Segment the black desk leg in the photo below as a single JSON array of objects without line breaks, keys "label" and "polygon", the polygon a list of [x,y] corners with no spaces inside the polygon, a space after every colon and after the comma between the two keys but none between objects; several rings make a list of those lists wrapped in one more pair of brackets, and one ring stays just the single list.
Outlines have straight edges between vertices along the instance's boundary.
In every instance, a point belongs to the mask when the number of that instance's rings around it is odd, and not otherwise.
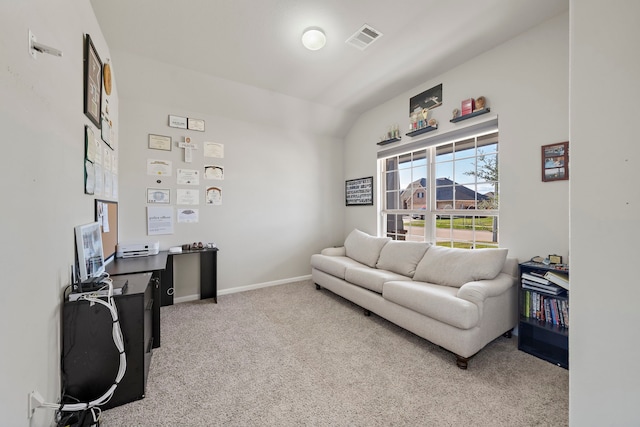
[{"label": "black desk leg", "polygon": [[174,276],[173,267],[173,256],[169,255],[167,259],[166,268],[161,273],[161,289],[160,296],[161,306],[173,305],[174,301],[173,295],[174,291],[173,274]]},{"label": "black desk leg", "polygon": [[217,250],[211,251],[204,251],[201,253],[200,264],[200,270],[201,280],[200,287],[201,299],[213,298],[215,303],[217,303]]},{"label": "black desk leg", "polygon": [[153,271],[151,281],[153,287],[152,292],[153,303],[152,310],[152,316],[153,320],[152,323],[153,327],[152,331],[153,337],[153,343],[152,347],[156,348],[160,347],[161,341],[160,315],[161,297],[161,272],[157,271]]}]

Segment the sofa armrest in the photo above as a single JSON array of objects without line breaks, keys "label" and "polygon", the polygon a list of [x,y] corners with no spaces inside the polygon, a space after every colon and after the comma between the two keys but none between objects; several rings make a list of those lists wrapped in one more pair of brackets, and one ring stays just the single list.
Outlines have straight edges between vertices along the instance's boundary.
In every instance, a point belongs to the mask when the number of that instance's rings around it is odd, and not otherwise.
[{"label": "sofa armrest", "polygon": [[488,280],[473,281],[465,284],[460,288],[457,294],[458,297],[477,304],[483,303],[487,298],[503,294],[505,292],[516,285],[516,280],[511,276],[505,273],[500,273],[496,278]]},{"label": "sofa armrest", "polygon": [[332,247],[323,249],[321,252],[322,255],[331,256],[346,256],[346,250],[344,246],[340,247]]}]

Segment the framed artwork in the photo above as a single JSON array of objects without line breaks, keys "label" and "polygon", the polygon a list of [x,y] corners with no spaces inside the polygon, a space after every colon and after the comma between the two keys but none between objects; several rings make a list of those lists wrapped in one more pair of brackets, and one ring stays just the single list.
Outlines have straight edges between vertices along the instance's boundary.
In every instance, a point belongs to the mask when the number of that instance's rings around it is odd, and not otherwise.
[{"label": "framed artwork", "polygon": [[545,182],[563,180],[568,180],[569,178],[568,146],[569,141],[559,143],[541,146],[542,174],[542,181]]},{"label": "framed artwork", "polygon": [[182,129],[187,129],[187,118],[185,117],[175,116],[173,115],[169,115],[169,121],[168,123],[169,127],[179,128]]},{"label": "framed artwork", "polygon": [[103,69],[101,60],[92,42],[89,34],[86,34],[85,42],[84,69],[84,112],[99,130],[101,127],[102,84],[102,71]]},{"label": "framed artwork", "polygon": [[373,205],[373,177],[367,177],[358,179],[348,180],[345,183],[345,190],[346,206],[367,205]]},{"label": "framed artwork", "polygon": [[415,111],[421,111],[425,109],[429,110],[441,106],[443,101],[442,94],[442,84],[439,84],[415,96],[410,98],[410,103],[409,116]]}]

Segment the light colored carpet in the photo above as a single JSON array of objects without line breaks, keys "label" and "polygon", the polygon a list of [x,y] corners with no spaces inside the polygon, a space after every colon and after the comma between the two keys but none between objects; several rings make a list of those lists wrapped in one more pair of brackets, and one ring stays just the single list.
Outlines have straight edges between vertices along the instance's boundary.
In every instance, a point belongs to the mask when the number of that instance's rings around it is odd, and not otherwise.
[{"label": "light colored carpet", "polygon": [[102,426],[494,426],[568,426],[568,371],[517,350],[517,338],[498,338],[470,360],[468,371],[457,368],[452,354],[376,316],[365,317],[361,308],[326,290],[317,291],[311,280],[218,297],[218,305],[206,300],[163,307],[161,311],[162,346],[154,351],[145,399],[102,412]]}]

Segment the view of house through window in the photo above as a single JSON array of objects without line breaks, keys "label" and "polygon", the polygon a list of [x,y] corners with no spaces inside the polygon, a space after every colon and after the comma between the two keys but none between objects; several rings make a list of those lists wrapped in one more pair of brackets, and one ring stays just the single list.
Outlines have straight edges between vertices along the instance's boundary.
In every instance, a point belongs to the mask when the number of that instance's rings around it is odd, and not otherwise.
[{"label": "view of house through window", "polygon": [[381,159],[381,179],[383,200],[381,204],[383,224],[386,235],[398,240],[421,241],[433,242],[439,246],[470,248],[498,247],[498,133],[494,132],[436,146],[415,150],[411,152]]}]

